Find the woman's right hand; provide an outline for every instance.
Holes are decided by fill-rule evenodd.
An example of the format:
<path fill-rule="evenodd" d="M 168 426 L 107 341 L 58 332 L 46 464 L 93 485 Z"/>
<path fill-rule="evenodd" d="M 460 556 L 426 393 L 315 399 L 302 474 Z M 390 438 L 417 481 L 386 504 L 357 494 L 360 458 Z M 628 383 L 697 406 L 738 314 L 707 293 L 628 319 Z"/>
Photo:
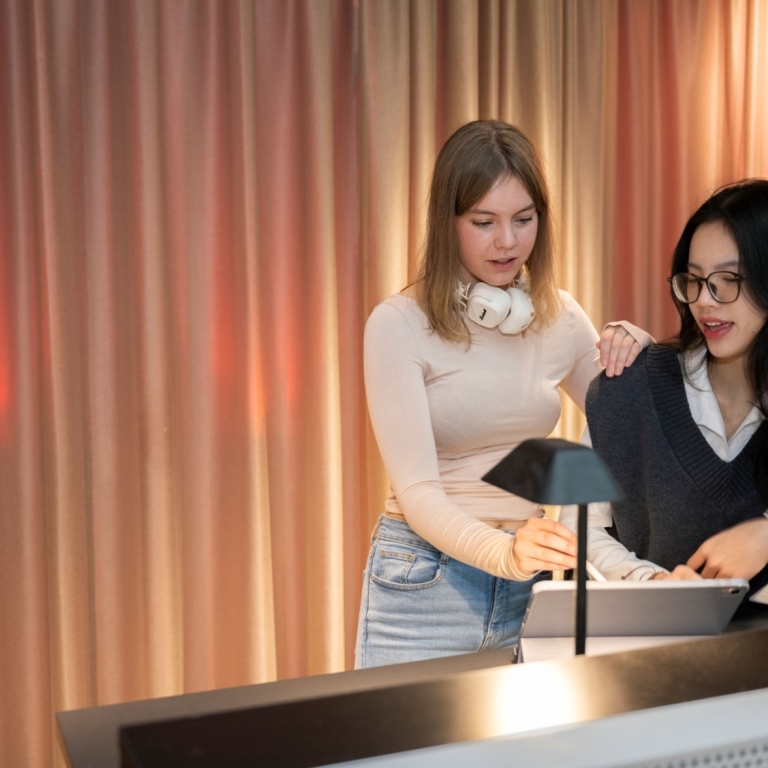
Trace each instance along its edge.
<path fill-rule="evenodd" d="M 621 375 L 625 367 L 631 366 L 643 348 L 647 343 L 638 341 L 627 329 L 620 325 L 614 325 L 608 324 L 603 330 L 597 343 L 597 347 L 600 351 L 600 363 L 604 367 L 606 376 L 610 377 Z"/>
<path fill-rule="evenodd" d="M 577 540 L 576 534 L 563 524 L 545 517 L 532 517 L 514 534 L 513 555 L 519 570 L 530 575 L 539 571 L 565 570 L 576 568 Z"/>

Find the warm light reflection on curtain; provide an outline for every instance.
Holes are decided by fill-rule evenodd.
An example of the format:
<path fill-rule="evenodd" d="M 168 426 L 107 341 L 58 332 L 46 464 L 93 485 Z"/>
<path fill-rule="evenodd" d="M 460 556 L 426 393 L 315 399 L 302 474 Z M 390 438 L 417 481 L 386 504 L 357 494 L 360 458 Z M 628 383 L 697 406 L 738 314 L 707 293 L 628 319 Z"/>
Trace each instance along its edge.
<path fill-rule="evenodd" d="M 457 125 L 479 116 L 516 122 L 536 140 L 547 163 L 559 227 L 563 286 L 574 292 L 597 324 L 622 316 L 659 331 L 667 317 L 661 297 L 670 243 L 691 206 L 717 181 L 749 173 L 766 173 L 766 2 L 507 0 L 227 0 L 0 0 L 0 584 L 0 764 L 31 766 L 64 765 L 51 714 L 61 710 L 344 669 L 351 664 L 362 568 L 372 526 L 386 494 L 386 479 L 367 422 L 361 371 L 362 327 L 372 307 L 415 275 L 430 171 L 438 146 Z M 560 433 L 578 439 L 582 418 L 570 409 Z"/>
<path fill-rule="evenodd" d="M 619 65 L 618 70 L 620 108 L 617 123 L 618 150 L 616 166 L 615 273 L 613 306 L 661 339 L 677 329 L 676 316 L 666 283 L 673 249 L 688 215 L 719 185 L 748 176 L 768 176 L 768 115 L 765 96 L 768 91 L 768 4 L 763 0 L 720 2 L 716 0 L 653 0 L 641 3 L 625 0 L 619 3 L 618 24 Z"/>

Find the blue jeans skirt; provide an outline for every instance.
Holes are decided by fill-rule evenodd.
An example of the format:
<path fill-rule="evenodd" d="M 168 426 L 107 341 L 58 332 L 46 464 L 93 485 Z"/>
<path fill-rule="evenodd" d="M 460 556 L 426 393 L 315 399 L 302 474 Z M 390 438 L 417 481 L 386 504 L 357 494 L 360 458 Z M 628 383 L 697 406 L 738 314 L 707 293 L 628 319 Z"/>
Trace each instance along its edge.
<path fill-rule="evenodd" d="M 372 545 L 363 578 L 363 586 L 355 652 L 355 668 L 363 668 L 515 646 L 517 641 L 533 583 L 552 577 L 547 571 L 525 583 L 499 578 L 447 556 L 414 532 L 407 523 L 381 516 L 373 533 Z"/>

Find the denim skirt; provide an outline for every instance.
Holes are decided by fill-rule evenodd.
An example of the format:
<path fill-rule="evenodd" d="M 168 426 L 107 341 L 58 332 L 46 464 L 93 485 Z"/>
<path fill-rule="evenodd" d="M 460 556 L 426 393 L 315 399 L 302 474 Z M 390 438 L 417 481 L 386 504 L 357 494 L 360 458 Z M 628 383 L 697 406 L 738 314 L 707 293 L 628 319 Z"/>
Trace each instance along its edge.
<path fill-rule="evenodd" d="M 373 533 L 372 544 L 364 576 L 355 652 L 355 668 L 364 668 L 514 646 L 518 641 L 521 624 L 533 584 L 537 581 L 551 578 L 551 573 L 545 571 L 529 581 L 521 582 L 499 578 L 447 556 L 414 532 L 407 523 L 381 516 Z"/>

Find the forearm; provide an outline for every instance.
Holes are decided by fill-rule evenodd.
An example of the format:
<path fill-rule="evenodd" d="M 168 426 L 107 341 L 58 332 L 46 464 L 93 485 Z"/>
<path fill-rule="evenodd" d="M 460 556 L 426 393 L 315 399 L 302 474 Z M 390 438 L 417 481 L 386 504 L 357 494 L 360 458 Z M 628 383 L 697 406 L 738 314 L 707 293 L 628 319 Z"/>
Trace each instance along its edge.
<path fill-rule="evenodd" d="M 656 572 L 665 570 L 653 562 L 639 558 L 614 538 L 606 529 L 611 523 L 610 504 L 604 503 L 589 504 L 587 522 L 587 559 L 609 580 L 643 580 L 651 578 Z M 576 506 L 564 506 L 560 514 L 560 521 L 576 533 L 578 509 Z"/>
<path fill-rule="evenodd" d="M 439 483 L 424 483 L 404 490 L 398 498 L 402 511 L 413 530 L 442 552 L 453 558 L 498 577 L 516 580 L 526 580 L 532 576 L 520 570 L 513 556 L 513 537 L 509 534 L 491 527 L 464 511 L 447 497 Z"/>

